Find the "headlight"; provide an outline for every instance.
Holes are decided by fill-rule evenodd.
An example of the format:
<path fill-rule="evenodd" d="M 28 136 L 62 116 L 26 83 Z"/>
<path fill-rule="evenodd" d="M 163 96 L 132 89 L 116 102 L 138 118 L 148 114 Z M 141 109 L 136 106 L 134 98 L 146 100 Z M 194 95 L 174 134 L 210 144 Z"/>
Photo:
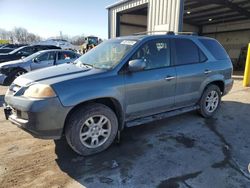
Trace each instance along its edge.
<path fill-rule="evenodd" d="M 41 84 L 35 84 L 30 86 L 29 86 L 27 90 L 25 91 L 23 96 L 27 97 L 36 98 L 46 98 L 55 97 L 56 95 L 54 91 L 49 85 Z"/>

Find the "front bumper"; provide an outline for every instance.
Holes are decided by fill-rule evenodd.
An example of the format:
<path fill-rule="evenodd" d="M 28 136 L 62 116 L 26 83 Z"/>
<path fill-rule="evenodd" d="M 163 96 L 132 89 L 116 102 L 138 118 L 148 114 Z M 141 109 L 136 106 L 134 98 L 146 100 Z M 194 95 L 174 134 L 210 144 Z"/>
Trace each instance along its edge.
<path fill-rule="evenodd" d="M 5 79 L 8 77 L 5 75 L 0 73 L 0 85 L 4 85 Z"/>
<path fill-rule="evenodd" d="M 7 105 L 4 105 L 4 110 L 6 118 L 14 124 L 28 132 L 32 135 L 37 138 L 50 139 L 59 139 L 62 135 L 65 121 L 67 115 L 71 108 L 62 106 L 60 101 L 57 97 L 48 99 L 33 99 L 27 98 L 20 96 L 10 96 L 6 95 L 5 98 Z"/>

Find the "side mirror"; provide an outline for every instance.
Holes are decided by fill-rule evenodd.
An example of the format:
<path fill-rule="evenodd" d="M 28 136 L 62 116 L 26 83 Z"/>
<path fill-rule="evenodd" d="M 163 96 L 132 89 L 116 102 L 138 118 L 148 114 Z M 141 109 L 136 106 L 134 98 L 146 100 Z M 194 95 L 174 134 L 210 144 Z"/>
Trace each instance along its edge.
<path fill-rule="evenodd" d="M 131 72 L 135 72 L 139 71 L 144 70 L 144 69 L 146 66 L 146 64 L 144 60 L 142 59 L 137 59 L 129 61 L 129 71 Z"/>
<path fill-rule="evenodd" d="M 34 58 L 33 61 L 34 63 L 38 63 L 39 62 L 38 58 Z"/>

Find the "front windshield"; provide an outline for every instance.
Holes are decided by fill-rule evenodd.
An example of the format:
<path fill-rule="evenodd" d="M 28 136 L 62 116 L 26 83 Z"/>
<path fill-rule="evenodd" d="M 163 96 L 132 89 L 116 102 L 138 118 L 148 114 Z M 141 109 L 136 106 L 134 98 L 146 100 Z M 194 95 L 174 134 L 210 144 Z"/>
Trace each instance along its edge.
<path fill-rule="evenodd" d="M 41 52 L 37 52 L 33 54 L 22 59 L 25 61 L 29 61 L 33 59 L 38 56 Z"/>
<path fill-rule="evenodd" d="M 116 66 L 127 53 L 133 46 L 138 41 L 134 40 L 126 40 L 118 39 L 120 40 L 115 39 L 117 40 L 109 40 L 101 44 L 88 52 L 79 58 L 76 62 L 76 64 L 80 66 L 85 64 L 91 66 L 95 68 L 106 69 L 110 69 Z"/>
<path fill-rule="evenodd" d="M 26 47 L 24 46 L 22 47 L 20 47 L 10 52 L 9 54 L 13 54 Z"/>
<path fill-rule="evenodd" d="M 98 41 L 98 38 L 96 37 L 89 37 L 88 39 L 88 43 L 91 44 L 97 45 Z"/>

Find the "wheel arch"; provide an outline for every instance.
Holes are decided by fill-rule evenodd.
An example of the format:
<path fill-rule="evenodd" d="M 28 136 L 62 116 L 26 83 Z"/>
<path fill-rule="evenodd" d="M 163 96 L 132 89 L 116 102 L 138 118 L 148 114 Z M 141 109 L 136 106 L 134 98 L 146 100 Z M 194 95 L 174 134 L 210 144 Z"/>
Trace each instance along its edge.
<path fill-rule="evenodd" d="M 203 90 L 203 93 L 207 87 L 211 85 L 215 85 L 218 86 L 222 94 L 224 93 L 225 88 L 225 84 L 223 80 L 216 80 L 212 81 L 208 83 L 207 84 Z"/>
<path fill-rule="evenodd" d="M 25 68 L 17 66 L 18 67 L 11 67 L 9 68 L 10 70 L 8 74 L 6 74 L 7 77 L 5 79 L 3 83 L 3 85 L 8 86 L 10 84 L 10 80 L 13 75 L 15 72 L 20 70 L 25 72 L 26 73 L 29 71 L 25 69 Z"/>
<path fill-rule="evenodd" d="M 222 96 L 225 90 L 225 86 L 224 77 L 222 74 L 218 74 L 207 78 L 202 84 L 200 88 L 200 98 L 204 92 L 209 85 L 215 85 L 219 87 L 221 91 L 222 94 Z"/>
<path fill-rule="evenodd" d="M 25 73 L 29 71 L 24 68 L 19 66 L 16 67 L 11 67 L 10 70 L 11 68 L 11 72 L 21 70 L 25 72 Z"/>
<path fill-rule="evenodd" d="M 110 97 L 102 97 L 104 98 L 99 98 L 93 99 L 86 101 L 80 103 L 74 106 L 68 113 L 66 117 L 63 130 L 63 135 L 65 132 L 65 128 L 68 120 L 71 115 L 80 108 L 89 104 L 94 103 L 102 104 L 108 107 L 116 114 L 118 121 L 118 130 L 122 130 L 124 127 L 124 115 L 123 111 L 122 106 L 118 100 L 114 98 Z"/>

